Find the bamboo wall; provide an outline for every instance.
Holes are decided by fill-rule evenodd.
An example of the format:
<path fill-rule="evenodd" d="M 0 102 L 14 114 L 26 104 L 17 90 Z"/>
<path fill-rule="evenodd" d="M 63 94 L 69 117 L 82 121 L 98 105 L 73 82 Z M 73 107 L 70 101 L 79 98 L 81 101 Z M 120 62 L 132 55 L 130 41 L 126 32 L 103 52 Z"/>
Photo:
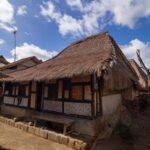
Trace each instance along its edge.
<path fill-rule="evenodd" d="M 12 93 L 10 94 L 9 95 L 7 89 L 4 93 L 4 96 L 3 103 L 6 104 L 17 106 L 22 107 L 28 107 L 29 95 L 30 94 L 29 91 L 29 87 L 28 83 L 23 83 L 15 84 L 17 83 L 12 83 Z M 24 85 L 25 85 L 25 96 L 20 96 L 19 93 L 19 89 L 21 84 Z"/>
<path fill-rule="evenodd" d="M 90 112 L 92 111 L 91 107 L 91 103 L 84 102 L 83 97 L 83 92 L 84 94 L 84 99 L 87 100 L 92 101 L 91 90 L 91 76 L 86 76 L 84 77 L 75 77 L 70 80 L 71 84 L 71 85 L 70 89 L 63 89 L 63 80 L 59 80 L 54 82 L 57 83 L 57 99 L 54 100 L 46 98 L 44 101 L 43 110 L 50 111 L 52 111 L 73 115 L 71 114 L 76 115 L 91 116 L 92 113 Z M 44 88 L 44 97 L 47 97 L 48 95 L 48 88 L 46 85 Z M 87 83 L 84 87 L 84 89 L 83 88 L 83 84 L 81 83 Z M 45 84 L 49 84 L 50 82 L 48 82 Z M 51 83 L 55 83 L 53 82 L 51 80 Z M 65 101 L 62 100 L 65 99 Z M 84 90 L 84 92 L 82 91 Z"/>
<path fill-rule="evenodd" d="M 31 108 L 35 108 L 36 102 L 36 82 L 34 81 L 32 81 L 31 86 L 31 99 L 30 106 Z"/>
<path fill-rule="evenodd" d="M 70 86 L 72 87 L 64 89 L 64 81 L 63 79 L 51 81 L 42 82 L 43 84 L 43 89 L 41 89 L 43 92 L 41 100 L 41 107 L 43 111 L 59 112 L 60 113 L 71 115 L 92 116 L 96 116 L 99 111 L 100 113 L 101 107 L 101 101 L 100 103 L 101 98 L 99 94 L 98 85 L 98 81 L 96 76 L 93 76 L 93 78 L 90 74 L 89 76 L 79 77 L 73 77 L 70 81 Z M 16 96 L 14 99 L 10 96 L 11 97 L 5 96 L 4 98 L 4 102 L 6 103 L 10 103 L 15 105 L 32 108 L 32 109 L 36 109 L 37 91 L 37 83 L 33 80 L 30 84 L 29 82 L 27 87 L 26 85 L 26 93 L 27 97 L 22 99 L 21 103 L 18 104 L 18 99 Z M 52 84 L 57 84 L 57 97 L 54 99 L 50 99 L 49 96 L 49 85 Z M 13 90 L 13 94 L 15 93 L 17 97 L 19 92 L 19 87 L 17 84 Z"/>

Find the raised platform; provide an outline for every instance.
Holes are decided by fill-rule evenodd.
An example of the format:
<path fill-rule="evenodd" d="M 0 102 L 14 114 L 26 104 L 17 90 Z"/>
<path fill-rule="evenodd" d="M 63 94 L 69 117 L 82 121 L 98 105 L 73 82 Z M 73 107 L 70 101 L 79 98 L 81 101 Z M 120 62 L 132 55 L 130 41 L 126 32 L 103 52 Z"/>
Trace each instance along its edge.
<path fill-rule="evenodd" d="M 64 116 L 63 116 L 52 114 L 48 113 L 50 114 L 39 112 L 32 112 L 34 113 L 30 116 L 35 120 L 36 123 L 36 120 L 40 119 L 41 120 L 48 121 L 53 123 L 57 123 L 63 125 L 63 134 L 66 134 L 67 132 L 67 128 L 71 127 L 73 124 L 74 122 L 75 124 L 75 120 L 67 118 Z"/>

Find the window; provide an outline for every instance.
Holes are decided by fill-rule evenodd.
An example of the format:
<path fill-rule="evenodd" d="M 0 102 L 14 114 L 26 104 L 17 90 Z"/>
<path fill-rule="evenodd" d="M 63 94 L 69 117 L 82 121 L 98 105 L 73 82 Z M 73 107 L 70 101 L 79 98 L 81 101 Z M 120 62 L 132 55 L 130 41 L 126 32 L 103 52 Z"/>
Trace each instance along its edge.
<path fill-rule="evenodd" d="M 58 98 L 57 97 L 57 84 L 55 83 L 51 84 L 49 84 L 48 87 L 48 99 L 51 99 L 49 100 L 53 99 L 52 100 Z"/>
<path fill-rule="evenodd" d="M 71 83 L 70 79 L 64 79 L 63 82 L 63 87 L 65 90 L 69 90 L 71 85 Z"/>
<path fill-rule="evenodd" d="M 64 79 L 63 82 L 63 91 L 64 89 L 63 94 L 65 99 L 66 97 L 66 99 L 70 97 L 70 95 L 71 83 L 70 79 Z"/>
<path fill-rule="evenodd" d="M 5 95 L 12 95 L 13 90 L 13 86 L 12 83 L 8 82 L 10 83 L 6 83 L 5 86 Z"/>
<path fill-rule="evenodd" d="M 88 84 L 84 83 L 75 83 L 77 84 L 73 84 L 71 89 L 73 89 L 71 91 L 72 99 L 79 100 L 91 100 L 91 88 L 90 84 L 86 83 Z"/>
<path fill-rule="evenodd" d="M 26 96 L 26 85 L 19 85 L 19 96 L 23 96 L 22 97 Z"/>

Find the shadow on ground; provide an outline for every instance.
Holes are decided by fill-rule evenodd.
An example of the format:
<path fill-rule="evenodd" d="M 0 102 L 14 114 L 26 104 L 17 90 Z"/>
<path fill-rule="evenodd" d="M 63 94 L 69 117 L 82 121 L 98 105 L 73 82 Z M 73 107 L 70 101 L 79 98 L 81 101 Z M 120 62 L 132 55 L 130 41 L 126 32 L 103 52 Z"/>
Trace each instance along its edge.
<path fill-rule="evenodd" d="M 0 150 L 10 150 L 12 149 L 3 148 L 5 147 L 0 146 Z"/>

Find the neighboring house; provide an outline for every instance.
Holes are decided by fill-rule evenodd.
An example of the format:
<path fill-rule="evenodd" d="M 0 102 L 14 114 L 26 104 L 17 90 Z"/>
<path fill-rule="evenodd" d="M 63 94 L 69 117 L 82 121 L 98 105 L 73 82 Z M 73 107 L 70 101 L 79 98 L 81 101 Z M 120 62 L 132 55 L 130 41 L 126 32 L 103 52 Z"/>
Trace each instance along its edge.
<path fill-rule="evenodd" d="M 20 70 L 23 70 L 29 68 L 38 64 L 41 63 L 41 60 L 38 59 L 34 56 L 30 57 L 24 58 L 14 62 L 8 64 L 0 68 L 0 71 L 6 74 Z"/>
<path fill-rule="evenodd" d="M 147 92 L 148 90 L 148 76 L 146 74 L 140 67 L 136 62 L 136 61 L 132 59 L 128 61 L 130 62 L 130 63 L 137 75 L 139 84 L 141 88 L 140 87 L 139 91 L 144 92 L 144 91 Z"/>
<path fill-rule="evenodd" d="M 42 113 L 50 115 L 54 114 L 57 119 L 62 115 L 65 121 L 66 118 L 72 118 L 75 122 L 73 126 L 73 130 L 80 133 L 91 135 L 97 134 L 100 128 L 100 120 L 116 111 L 121 104 L 123 99 L 124 92 L 132 89 L 136 83 L 136 78 L 132 68 L 127 59 L 111 36 L 106 32 L 85 38 L 72 44 L 66 48 L 55 57 L 31 68 L 9 74 L 12 77 L 5 78 L 2 80 L 5 84 L 4 93 L 3 110 L 4 110 L 16 115 L 27 115 L 32 116 L 31 110 L 39 113 L 39 117 Z M 129 93 L 127 96 L 132 98 L 132 93 Z"/>
<path fill-rule="evenodd" d="M 1 55 L 0 56 L 0 68 L 8 64 L 10 63 Z"/>

